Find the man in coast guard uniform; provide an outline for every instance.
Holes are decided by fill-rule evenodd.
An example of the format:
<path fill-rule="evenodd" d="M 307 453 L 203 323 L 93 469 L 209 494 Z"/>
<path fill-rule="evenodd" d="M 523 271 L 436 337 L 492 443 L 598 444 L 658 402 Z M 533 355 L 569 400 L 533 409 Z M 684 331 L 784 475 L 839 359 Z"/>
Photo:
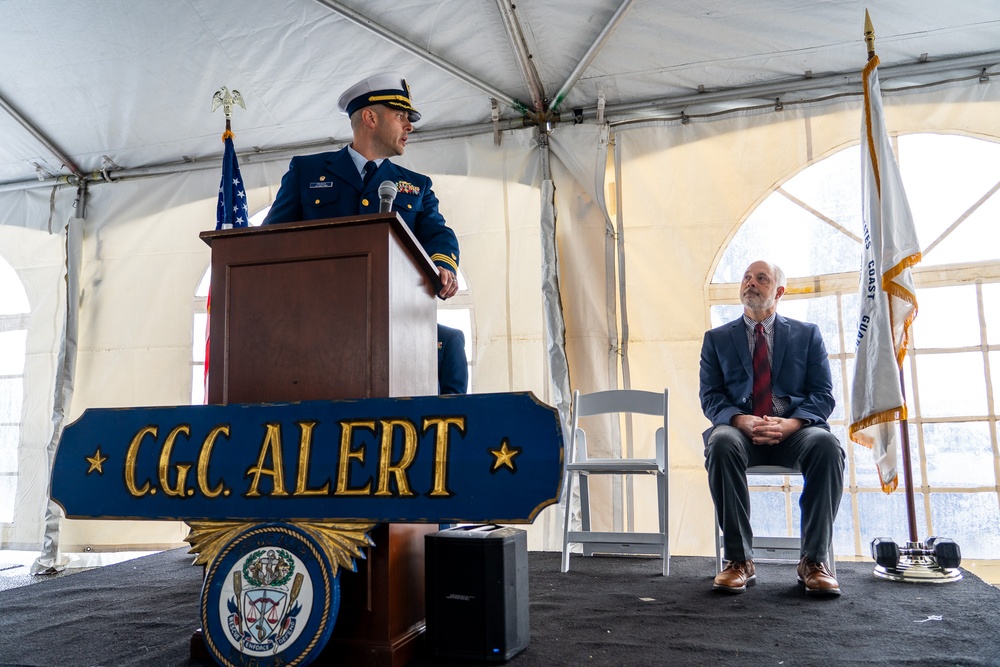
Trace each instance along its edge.
<path fill-rule="evenodd" d="M 353 134 L 353 143 L 339 151 L 293 157 L 282 181 L 274 203 L 264 221 L 265 225 L 380 212 L 378 187 L 386 179 L 395 183 L 398 191 L 391 209 L 400 215 L 438 268 L 441 284 L 438 296 L 445 300 L 457 293 L 458 241 L 438 210 L 438 202 L 428 177 L 394 164 L 387 158 L 403 154 L 408 137 L 420 115 L 411 103 L 409 87 L 399 74 L 381 74 L 366 79 L 349 88 L 338 100 L 338 108 L 350 117 Z"/>
<path fill-rule="evenodd" d="M 438 324 L 437 328 L 438 350 L 438 374 L 439 394 L 466 394 L 468 389 L 468 372 L 467 357 L 465 351 L 465 337 L 462 330 Z"/>

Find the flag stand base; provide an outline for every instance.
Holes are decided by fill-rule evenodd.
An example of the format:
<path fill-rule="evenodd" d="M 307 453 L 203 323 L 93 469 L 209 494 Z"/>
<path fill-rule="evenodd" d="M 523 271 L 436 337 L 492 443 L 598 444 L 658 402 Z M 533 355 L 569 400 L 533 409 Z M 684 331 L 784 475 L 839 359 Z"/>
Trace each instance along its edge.
<path fill-rule="evenodd" d="M 900 548 L 897 562 L 893 565 L 888 563 L 877 565 L 874 571 L 874 576 L 888 580 L 917 583 L 950 583 L 961 580 L 963 576 L 958 567 L 942 567 L 933 549 L 925 547 L 923 543 L 915 542 L 908 542 L 906 547 Z"/>

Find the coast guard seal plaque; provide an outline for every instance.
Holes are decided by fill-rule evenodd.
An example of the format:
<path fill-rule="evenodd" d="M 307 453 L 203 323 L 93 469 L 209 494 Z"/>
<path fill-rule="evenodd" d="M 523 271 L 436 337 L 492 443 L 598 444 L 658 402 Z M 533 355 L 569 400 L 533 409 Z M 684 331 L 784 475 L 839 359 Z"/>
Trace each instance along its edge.
<path fill-rule="evenodd" d="M 214 560 L 207 574 L 201 594 L 201 620 L 206 645 L 215 660 L 221 665 L 234 667 L 248 665 L 267 667 L 307 665 L 320 654 L 331 634 L 336 620 L 340 598 L 339 578 L 320 544 L 305 531 L 292 524 L 266 523 L 250 527 L 228 543 Z"/>

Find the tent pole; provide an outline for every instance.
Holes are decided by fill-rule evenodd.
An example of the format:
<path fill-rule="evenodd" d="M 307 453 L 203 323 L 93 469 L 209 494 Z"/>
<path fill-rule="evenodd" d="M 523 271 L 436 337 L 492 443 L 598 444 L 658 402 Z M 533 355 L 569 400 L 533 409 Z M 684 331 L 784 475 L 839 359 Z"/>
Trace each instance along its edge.
<path fill-rule="evenodd" d="M 46 449 L 50 472 L 53 465 L 58 444 L 70 413 L 74 390 L 79 322 L 79 293 L 84 221 L 82 216 L 86 207 L 86 183 L 84 180 L 78 190 L 75 216 L 68 221 L 65 233 L 66 262 L 65 285 L 65 310 L 62 329 L 62 339 L 58 355 L 52 416 L 52 434 Z M 46 502 L 42 551 L 31 567 L 32 574 L 54 574 L 64 569 L 69 561 L 60 551 L 60 527 L 62 515 L 61 507 L 49 497 Z"/>
<path fill-rule="evenodd" d="M 514 15 L 515 6 L 508 0 L 495 0 L 503 23 L 504 28 L 515 54 L 517 64 L 532 96 L 532 108 L 536 111 L 541 111 L 544 107 L 544 89 L 537 71 L 532 62 L 532 57 L 528 50 L 524 36 L 524 31 Z"/>
<path fill-rule="evenodd" d="M 792 92 L 800 92 L 849 89 L 860 96 L 863 83 L 860 73 L 852 70 L 851 72 L 782 80 L 749 86 L 693 93 L 605 106 L 604 115 L 639 114 L 657 111 L 661 113 L 695 104 L 705 104 L 740 100 L 767 99 L 773 102 L 775 97 Z M 946 74 L 949 81 L 958 75 L 958 70 L 973 70 L 990 69 L 1000 64 L 1000 52 L 993 51 L 964 57 L 880 67 L 880 81 L 885 82 L 893 78 L 904 78 L 932 74 Z M 592 112 L 596 115 L 596 105 L 582 108 L 585 113 Z M 916 87 L 910 81 L 899 90 Z M 976 79 L 983 75 L 976 71 Z"/>
<path fill-rule="evenodd" d="M 658 119 L 673 111 L 678 112 L 689 105 L 731 101 L 768 99 L 773 106 L 774 97 L 793 92 L 807 92 L 814 90 L 826 97 L 824 90 L 849 88 L 843 95 L 860 95 L 861 76 L 853 72 L 780 81 L 761 85 L 660 98 L 638 102 L 603 106 L 604 119 L 614 116 L 635 116 L 636 121 L 653 120 L 641 114 L 655 114 Z M 977 81 L 1000 63 L 1000 52 L 989 52 L 972 56 L 893 66 L 880 66 L 880 78 L 884 82 L 891 78 L 933 74 L 957 75 L 959 70 L 977 70 L 973 80 Z M 461 138 L 521 129 L 538 125 L 538 119 L 526 116 L 489 122 L 414 132 L 410 137 L 411 142 Z M 188 172 L 203 169 L 218 169 L 222 159 L 204 160 L 186 159 L 182 161 L 111 171 L 111 180 Z M 244 153 L 239 155 L 240 162 L 254 163 L 292 157 L 310 149 L 336 149 L 348 142 L 323 140 Z M 106 182 L 100 171 L 84 175 L 61 175 L 51 178 L 0 184 L 0 193 L 70 184 L 75 185 L 75 179 L 86 178 L 93 183 Z M 549 113 L 543 120 L 550 123 L 578 121 L 573 113 Z M 949 82 L 943 80 L 917 84 L 907 84 L 888 92 L 900 92 Z M 581 107 L 582 119 L 596 119 L 598 114 L 598 105 Z M 754 106 L 742 105 L 728 110 L 734 112 Z M 811 100 L 799 100 L 805 105 Z"/>
<path fill-rule="evenodd" d="M 542 248 L 542 291 L 545 316 L 548 355 L 554 404 L 558 411 L 563 428 L 564 446 L 569 448 L 571 397 L 570 373 L 566 351 L 565 322 L 561 301 L 558 255 L 556 240 L 556 222 L 557 212 L 554 199 L 555 187 L 552 178 L 548 135 L 544 127 L 538 127 L 536 131 L 541 171 L 541 213 L 540 228 Z"/>
<path fill-rule="evenodd" d="M 635 0 L 623 0 L 608 22 L 557 93 L 552 99 L 549 105 L 550 111 L 555 111 L 603 47 L 633 5 Z"/>
<path fill-rule="evenodd" d="M 628 355 L 629 337 L 629 326 L 627 306 L 627 290 L 624 233 L 624 222 L 621 177 L 622 173 L 621 150 L 616 140 L 614 146 L 614 157 L 616 200 L 616 213 L 617 279 L 620 320 L 619 349 L 618 354 L 622 375 L 622 389 L 631 390 L 631 375 Z M 625 530 L 635 531 L 634 476 L 627 476 L 625 493 L 627 522 Z M 630 458 L 634 457 L 634 436 L 632 414 L 627 414 L 625 428 L 626 446 L 626 456 Z"/>
<path fill-rule="evenodd" d="M 63 166 L 71 171 L 72 175 L 79 179 L 84 178 L 79 168 L 67 154 L 63 151 L 47 136 L 42 132 L 15 107 L 0 94 L 0 107 L 23 128 L 28 132 L 46 148 L 51 152 L 53 156 L 60 160 Z"/>
<path fill-rule="evenodd" d="M 368 17 L 334 0 L 315 0 L 319 3 L 357 25 L 373 33 L 417 57 L 463 81 L 491 97 L 501 101 L 522 114 L 528 110 L 523 103 L 455 66 L 446 60 L 431 53 L 425 49 L 380 25 Z"/>

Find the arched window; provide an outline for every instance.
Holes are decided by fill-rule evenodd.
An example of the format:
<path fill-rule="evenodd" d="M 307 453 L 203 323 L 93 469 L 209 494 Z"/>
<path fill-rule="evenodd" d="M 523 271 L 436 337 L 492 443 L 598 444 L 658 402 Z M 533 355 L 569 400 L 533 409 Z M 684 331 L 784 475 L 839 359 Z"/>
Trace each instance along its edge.
<path fill-rule="evenodd" d="M 895 148 L 924 258 L 913 270 L 919 311 L 912 330 L 912 343 L 904 368 L 917 524 L 920 538 L 941 534 L 957 540 L 966 558 L 995 558 L 1000 551 L 1000 460 L 996 398 L 1000 380 L 1000 144 L 957 135 L 917 134 L 896 137 Z M 891 495 L 882 493 L 870 450 L 848 441 L 847 428 L 858 314 L 858 280 L 861 256 L 860 148 L 853 145 L 812 164 L 778 187 L 748 216 L 723 253 L 713 275 L 710 304 L 713 327 L 740 315 L 738 283 L 746 266 L 759 258 L 779 264 L 789 277 L 788 290 L 779 305 L 779 313 L 819 325 L 830 357 L 837 406 L 829 422 L 849 455 L 845 493 L 835 527 L 835 550 L 842 555 L 868 556 L 870 539 L 881 536 L 907 538 L 907 517 L 902 487 Z M 752 487 L 755 529 L 767 534 L 797 530 L 799 488 L 776 476 Z"/>
<path fill-rule="evenodd" d="M 205 374 L 209 290 L 211 266 L 205 271 L 196 291 L 193 304 L 192 349 L 192 380 L 191 405 L 204 404 L 206 395 Z M 469 393 L 474 386 L 473 359 L 472 351 L 474 347 L 473 304 L 468 284 L 464 274 L 460 269 L 458 273 L 459 292 L 446 302 L 439 302 L 437 317 L 438 323 L 462 330 L 465 336 L 465 346 L 469 369 Z M 249 222 L 250 226 L 259 226 L 270 209 L 270 205 L 251 216 Z"/>
<path fill-rule="evenodd" d="M 25 290 L 14 269 L 0 257 L 0 524 L 13 522 L 15 496 L 18 477 L 18 450 L 20 435 L 26 343 L 30 309 Z"/>

